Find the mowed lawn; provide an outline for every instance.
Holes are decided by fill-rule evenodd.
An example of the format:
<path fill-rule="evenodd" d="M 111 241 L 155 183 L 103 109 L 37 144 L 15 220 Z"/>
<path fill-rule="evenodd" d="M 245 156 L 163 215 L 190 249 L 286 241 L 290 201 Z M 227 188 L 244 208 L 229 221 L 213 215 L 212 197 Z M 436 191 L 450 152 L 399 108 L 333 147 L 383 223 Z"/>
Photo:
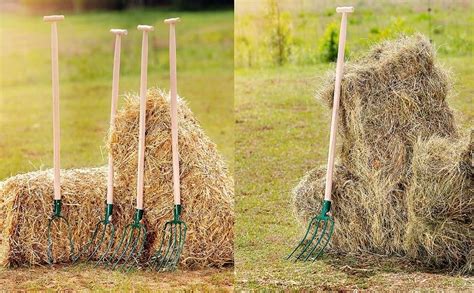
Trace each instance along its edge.
<path fill-rule="evenodd" d="M 415 265 L 397 257 L 369 256 L 362 258 L 351 255 L 340 255 L 328 254 L 321 260 L 311 263 L 293 263 L 284 259 L 291 251 L 303 235 L 306 228 L 299 225 L 294 215 L 291 200 L 291 192 L 304 174 L 316 166 L 326 164 L 329 137 L 330 113 L 328 108 L 315 100 L 315 92 L 328 70 L 335 70 L 335 64 L 320 64 L 306 65 L 293 63 L 282 67 L 253 67 L 235 69 L 236 141 L 236 236 L 236 287 L 243 290 L 267 288 L 321 290 L 368 289 L 376 291 L 441 290 L 445 289 L 468 291 L 474 287 L 474 278 L 433 271 L 421 270 Z M 435 42 L 439 49 L 439 60 L 453 71 L 454 88 L 448 102 L 455 111 L 460 126 L 465 132 L 471 128 L 474 117 L 474 67 L 471 53 L 455 54 L 462 37 L 470 39 L 466 25 L 472 22 L 472 16 L 459 9 L 438 19 L 436 26 L 445 31 L 434 36 Z M 402 8 L 403 13 L 387 16 L 387 12 L 393 10 L 372 11 L 367 2 L 363 9 L 356 8 L 348 27 L 349 58 L 360 56 L 368 46 L 369 29 L 376 26 L 382 31 L 391 18 L 402 17 L 413 31 L 426 31 L 427 20 L 416 15 L 421 12 Z M 317 25 L 319 20 L 325 23 L 341 21 L 338 15 L 305 11 L 292 14 L 298 20 L 316 19 L 312 24 Z M 304 40 L 316 47 L 317 35 Z M 300 24 L 295 20 L 293 31 L 295 35 L 299 33 Z M 439 15 L 446 12 L 439 7 L 435 12 Z M 445 32 L 456 30 L 457 36 Z M 314 27 L 315 31 L 325 31 L 320 27 Z M 258 40 L 264 40 L 265 36 L 259 35 Z M 245 26 L 240 33 L 245 34 Z M 467 41 L 461 46 L 468 46 Z"/>
<path fill-rule="evenodd" d="M 233 124 L 233 11 L 188 13 L 148 9 L 119 12 L 98 12 L 65 16 L 66 20 L 59 24 L 59 50 L 61 106 L 61 162 L 63 168 L 75 168 L 100 166 L 106 163 L 107 154 L 104 146 L 109 122 L 114 36 L 108 31 L 112 28 L 128 28 L 129 34 L 123 38 L 120 89 L 120 93 L 139 92 L 141 33 L 136 30 L 137 24 L 148 24 L 156 26 L 149 38 L 148 86 L 169 89 L 168 38 L 168 26 L 163 23 L 164 18 L 179 16 L 183 20 L 177 27 L 178 91 L 187 101 L 206 132 L 217 145 L 232 170 L 234 149 Z M 0 14 L 0 181 L 20 173 L 52 167 L 51 80 L 50 49 L 50 26 L 42 21 L 42 16 Z M 153 290 L 177 287 L 184 289 L 232 288 L 233 280 L 232 269 L 219 270 L 211 269 L 201 271 L 160 274 L 149 272 L 121 273 L 98 269 L 85 265 L 51 269 L 47 268 L 0 269 L 0 289 L 85 289 L 106 290 L 111 288 Z"/>

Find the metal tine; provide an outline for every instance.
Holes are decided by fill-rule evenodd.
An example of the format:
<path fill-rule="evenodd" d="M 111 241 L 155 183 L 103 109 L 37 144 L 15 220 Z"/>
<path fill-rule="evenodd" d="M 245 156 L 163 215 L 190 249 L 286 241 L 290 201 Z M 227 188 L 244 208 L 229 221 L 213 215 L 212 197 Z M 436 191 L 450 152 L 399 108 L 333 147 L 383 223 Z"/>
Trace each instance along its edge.
<path fill-rule="evenodd" d="M 171 270 L 174 269 L 175 263 L 177 261 L 175 261 L 177 254 L 178 250 L 176 249 L 179 245 L 179 243 L 177 240 L 177 226 L 180 224 L 173 224 L 174 229 L 171 230 L 175 233 L 173 233 L 173 238 L 172 247 L 170 255 L 166 261 L 166 262 L 164 265 L 164 267 L 169 267 Z"/>
<path fill-rule="evenodd" d="M 162 258 L 160 254 L 160 257 L 157 270 L 159 271 L 165 268 L 168 261 L 168 257 L 173 240 L 173 223 L 169 222 L 165 224 L 164 233 L 164 235 L 162 240 L 162 244 L 165 242 L 167 235 L 170 235 L 168 240 L 168 244 L 166 247 L 166 249 L 163 257 Z M 166 227 L 168 226 L 172 227 L 170 229 L 171 232 L 168 233 Z M 160 247 L 159 253 L 161 253 L 161 248 L 163 247 Z"/>
<path fill-rule="evenodd" d="M 303 238 L 302 239 L 292 252 L 287 256 L 287 260 L 291 258 L 296 251 L 298 251 L 303 244 L 307 242 L 306 241 L 308 235 L 311 230 L 313 223 L 316 219 L 316 217 L 313 217 L 309 225 Z"/>
<path fill-rule="evenodd" d="M 100 236 L 99 244 L 97 244 L 92 252 L 89 256 L 87 260 L 88 261 L 90 261 L 96 254 L 99 249 L 102 245 L 102 244 L 105 240 L 106 230 L 107 232 L 107 226 L 111 225 L 110 226 L 110 238 L 106 249 L 102 255 L 99 259 L 102 259 L 104 255 L 106 255 L 112 246 L 114 241 L 115 229 L 114 225 L 111 223 L 107 224 L 105 224 L 104 227 L 102 234 L 101 238 Z"/>
<path fill-rule="evenodd" d="M 320 256 L 323 254 L 324 250 L 328 244 L 331 238 L 333 232 L 334 226 L 334 222 L 332 219 L 330 222 L 331 224 L 330 229 L 328 234 L 323 234 L 328 236 L 325 238 L 324 244 L 320 250 L 319 251 L 317 255 L 313 258 L 313 262 Z"/>
<path fill-rule="evenodd" d="M 139 250 L 137 251 L 136 256 L 133 256 L 132 254 L 133 260 L 133 264 L 137 264 L 137 266 L 139 265 L 139 261 L 144 250 L 145 245 L 146 241 L 146 237 L 147 233 L 146 227 L 143 227 L 143 238 L 140 245 L 139 246 Z M 129 267 L 128 266 L 127 272 L 131 270 L 133 267 L 132 263 Z"/>
<path fill-rule="evenodd" d="M 115 237 L 115 228 L 112 224 L 111 227 L 111 231 L 109 243 L 106 249 L 99 259 L 97 261 L 95 265 L 96 266 L 100 265 L 104 260 L 108 261 L 108 258 L 106 258 L 109 253 L 109 252 L 113 246 Z"/>
<path fill-rule="evenodd" d="M 123 265 L 122 263 L 121 269 L 125 271 L 130 271 L 133 266 L 133 263 L 129 265 L 128 266 L 130 258 L 136 263 L 138 263 L 138 261 L 141 256 L 145 242 L 146 236 L 146 228 L 144 227 L 140 227 L 137 229 L 138 233 L 135 238 L 131 248 L 130 252 L 125 259 Z M 143 242 L 142 240 L 139 246 L 140 236 L 142 233 L 142 229 L 144 230 L 143 233 L 144 237 Z M 133 255 L 135 255 L 135 251 L 138 246 L 139 248 L 136 253 L 136 257 Z"/>
<path fill-rule="evenodd" d="M 168 242 L 168 244 L 165 251 L 158 257 L 156 270 L 160 271 L 171 270 L 176 269 L 177 263 L 183 247 L 187 229 L 186 225 L 183 223 L 172 223 L 168 222 L 165 226 L 171 226 L 168 233 L 165 231 L 163 240 L 162 240 L 158 254 L 163 250 L 163 243 Z M 164 241 L 166 240 L 166 235 L 169 235 L 168 241 Z"/>
<path fill-rule="evenodd" d="M 314 240 L 318 234 L 319 226 L 321 220 L 319 218 L 316 223 L 314 228 L 312 224 L 310 227 L 311 230 L 312 228 L 314 229 L 314 233 L 312 235 L 311 240 L 307 241 L 306 246 L 305 244 L 304 248 L 296 258 L 295 261 L 300 260 L 300 259 L 311 245 L 312 245 Z"/>
<path fill-rule="evenodd" d="M 53 223 L 55 220 L 59 221 L 59 222 L 58 226 L 62 225 L 60 224 L 61 220 L 65 222 L 66 224 L 67 235 L 69 243 L 70 249 L 69 255 L 69 259 L 72 260 L 74 259 L 74 244 L 72 238 L 72 233 L 69 222 L 68 223 L 67 219 L 62 216 L 57 214 L 53 214 L 53 216 L 49 219 L 48 224 L 47 234 L 48 240 L 47 252 L 48 260 L 48 264 L 52 265 L 54 261 L 52 249 L 53 245 L 52 236 L 51 238 L 52 232 L 52 227 Z M 58 227 L 59 231 L 60 227 Z"/>
<path fill-rule="evenodd" d="M 107 254 L 113 244 L 114 240 L 115 230 L 114 225 L 110 222 L 106 222 L 104 219 L 96 224 L 94 231 L 90 240 L 89 241 L 74 258 L 73 263 L 79 260 L 83 254 L 89 251 L 92 246 L 92 252 L 88 253 L 87 261 L 89 261 L 95 256 L 105 240 L 105 236 L 107 231 L 107 226 L 111 225 L 110 226 L 110 238 L 106 249 L 103 255 L 99 259 L 99 260 L 103 258 L 105 254 Z M 98 238 L 99 231 L 101 231 L 100 237 Z M 101 225 L 105 228 L 100 229 Z"/>
<path fill-rule="evenodd" d="M 116 249 L 115 252 L 112 257 L 111 260 L 113 262 L 112 269 L 114 269 L 123 258 L 128 249 L 128 246 L 129 248 L 133 233 L 133 229 L 131 228 L 132 224 L 130 224 L 125 227 L 125 229 L 119 245 Z M 130 237 L 126 237 L 126 236 L 130 230 Z M 125 240 L 125 245 L 123 249 L 122 251 L 122 246 L 124 243 Z M 116 257 L 118 253 L 118 257 L 115 261 L 115 255 Z"/>
<path fill-rule="evenodd" d="M 327 221 L 322 221 L 324 222 L 323 226 L 322 231 L 317 241 L 313 247 L 309 252 L 305 258 L 304 261 L 306 261 L 308 260 L 319 245 L 325 234 L 324 234 L 326 230 L 327 225 Z M 314 242 L 314 238 L 313 238 L 310 244 L 313 244 Z M 318 222 L 318 226 L 317 228 L 319 231 L 319 224 L 322 222 Z M 316 231 L 315 236 L 317 233 Z"/>

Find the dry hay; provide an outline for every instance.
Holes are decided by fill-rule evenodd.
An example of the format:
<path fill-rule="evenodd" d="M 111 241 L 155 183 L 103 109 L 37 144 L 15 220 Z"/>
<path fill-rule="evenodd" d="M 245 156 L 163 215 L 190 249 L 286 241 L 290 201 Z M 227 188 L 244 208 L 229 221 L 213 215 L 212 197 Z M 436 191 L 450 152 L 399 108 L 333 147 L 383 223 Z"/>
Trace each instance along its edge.
<path fill-rule="evenodd" d="M 411 150 L 418 137 L 428 137 L 435 134 L 444 137 L 456 136 L 456 129 L 453 114 L 445 100 L 450 86 L 448 78 L 449 73 L 435 62 L 435 52 L 428 39 L 419 34 L 411 37 L 402 37 L 396 40 L 382 42 L 371 49 L 367 55 L 354 62 L 350 62 L 345 66 L 341 92 L 339 123 L 339 134 L 342 147 L 340 156 L 342 164 L 355 174 L 362 177 L 377 173 L 385 179 L 391 180 L 395 185 L 404 182 L 411 157 Z M 320 91 L 318 97 L 332 107 L 334 88 L 334 76 L 330 76 Z"/>
<path fill-rule="evenodd" d="M 204 133 L 184 102 L 179 99 L 179 135 L 181 178 L 181 191 L 183 210 L 182 216 L 188 227 L 187 238 L 181 261 L 183 267 L 192 269 L 210 266 L 225 266 L 233 263 L 233 184 L 225 165 L 215 146 Z M 0 222 L 3 233 L 0 239 L 0 256 L 5 265 L 42 264 L 46 262 L 46 230 L 47 220 L 52 212 L 52 174 L 50 170 L 19 175 L 8 179 L 0 193 L 3 201 L 0 206 L 0 215 L 4 216 Z M 157 90 L 149 90 L 148 95 L 147 109 L 145 191 L 145 221 L 149 232 L 144 261 L 152 254 L 159 244 L 164 223 L 172 219 L 172 177 L 169 99 Z M 111 132 L 109 142 L 114 158 L 116 166 L 113 221 L 120 233 L 123 227 L 131 222 L 135 207 L 138 119 L 138 97 L 130 95 L 124 108 L 117 113 L 115 130 Z M 74 242 L 82 247 L 90 237 L 91 232 L 104 213 L 104 199 L 106 192 L 106 177 L 105 168 L 62 171 L 63 214 L 72 224 Z M 61 241 L 55 241 L 56 261 L 67 261 L 67 243 L 63 236 Z"/>
<path fill-rule="evenodd" d="M 380 196 L 384 192 L 373 188 L 375 182 L 368 182 L 356 177 L 341 165 L 336 165 L 334 170 L 332 199 L 334 203 L 333 207 L 333 214 L 336 220 L 335 230 L 331 240 L 330 245 L 334 250 L 347 253 L 373 252 L 382 254 L 391 253 L 400 253 L 405 231 L 404 216 L 397 213 L 394 207 L 387 204 L 390 199 L 384 202 Z M 302 226 L 306 226 L 310 219 L 320 212 L 322 200 L 324 196 L 325 184 L 326 166 L 320 166 L 308 172 L 293 190 L 293 200 L 295 208 L 295 214 Z M 384 221 L 380 222 L 380 213 L 385 215 Z M 378 208 L 374 213 L 373 208 Z M 394 192 L 393 195 L 401 195 Z"/>
<path fill-rule="evenodd" d="M 434 137 L 425 141 L 420 139 L 414 146 L 410 184 L 407 191 L 408 213 L 408 221 L 405 245 L 409 256 L 426 264 L 438 267 L 449 267 L 467 272 L 472 271 L 474 250 L 473 245 L 474 185 L 474 175 L 471 157 L 474 153 L 474 147 L 467 151 L 466 142 Z"/>
<path fill-rule="evenodd" d="M 233 208 L 233 183 L 226 166 L 216 147 L 205 134 L 184 101 L 178 99 L 179 140 L 181 192 L 183 211 L 182 217 L 188 227 L 186 242 L 181 263 L 187 267 L 200 267 L 209 265 L 222 266 L 233 262 L 234 219 Z M 159 90 L 150 90 L 148 94 L 146 124 L 145 174 L 144 201 L 146 219 L 150 228 L 150 239 L 161 237 L 161 231 L 165 222 L 172 219 L 173 196 L 172 195 L 171 128 L 169 101 Z M 114 130 L 110 137 L 108 145 L 113 155 L 116 166 L 116 183 L 119 189 L 128 191 L 126 200 L 131 204 L 135 202 L 135 195 L 137 160 L 139 101 L 137 97 L 129 97 L 123 109 L 117 113 Z M 157 249 L 160 241 L 154 241 L 150 247 Z"/>
<path fill-rule="evenodd" d="M 3 265 L 10 266 L 16 266 L 26 264 L 44 264 L 47 259 L 46 251 L 47 243 L 47 224 L 52 212 L 53 186 L 53 170 L 46 170 L 17 175 L 6 180 L 3 187 L 0 191 L 1 204 L 0 209 L 2 217 L 2 234 L 0 238 L 0 259 Z M 90 169 L 61 170 L 61 187 L 63 199 L 63 214 L 70 222 L 73 228 L 73 237 L 78 245 L 84 245 L 88 239 L 88 233 L 103 214 L 103 203 L 106 186 L 105 168 L 94 168 Z M 56 236 L 53 241 L 55 259 L 59 262 L 68 262 L 69 251 L 64 228 L 57 230 L 62 233 L 52 233 Z M 114 221 L 120 222 L 117 216 Z M 120 213 L 120 206 L 116 210 Z"/>
<path fill-rule="evenodd" d="M 353 252 L 368 251 L 386 255 L 395 254 L 406 255 L 407 225 L 409 218 L 407 191 L 410 187 L 412 172 L 413 148 L 419 139 L 427 139 L 434 135 L 447 139 L 456 140 L 458 136 L 453 114 L 446 101 L 450 86 L 447 72 L 435 62 L 435 53 L 428 40 L 419 34 L 381 43 L 372 48 L 368 54 L 357 61 L 347 64 L 342 82 L 341 101 L 341 110 L 339 116 L 339 139 L 341 149 L 334 181 L 334 213 L 337 222 L 331 248 L 343 252 Z M 304 203 L 296 205 L 296 215 L 306 223 L 307 217 L 319 211 L 319 207 L 324 194 L 325 168 L 316 168 L 307 174 L 293 192 L 295 202 L 299 199 Z M 334 88 L 334 76 L 330 75 L 319 92 L 319 98 L 331 107 Z M 455 257 L 452 263 L 444 263 L 444 267 L 456 269 L 454 262 L 463 261 Z M 425 264 L 441 267 L 441 262 L 426 259 Z M 456 246 L 457 242 L 452 242 L 453 250 L 460 251 L 464 246 Z M 447 251 L 445 259 L 455 255 Z M 440 222 L 432 228 L 439 229 Z M 419 240 L 416 245 L 426 245 Z M 414 216 L 410 212 L 410 220 Z M 438 259 L 444 258 L 439 254 Z"/>

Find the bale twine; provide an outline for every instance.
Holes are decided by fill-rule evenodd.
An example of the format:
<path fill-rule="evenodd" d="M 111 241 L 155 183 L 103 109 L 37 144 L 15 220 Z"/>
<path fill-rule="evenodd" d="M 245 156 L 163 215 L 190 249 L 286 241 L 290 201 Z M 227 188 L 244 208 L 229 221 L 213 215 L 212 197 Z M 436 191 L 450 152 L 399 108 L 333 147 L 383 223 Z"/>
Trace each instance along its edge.
<path fill-rule="evenodd" d="M 187 238 L 181 260 L 182 268 L 194 269 L 211 266 L 220 267 L 233 263 L 233 183 L 224 163 L 215 146 L 204 133 L 184 102 L 179 99 L 179 136 L 183 219 L 188 227 Z M 2 235 L 0 239 L 0 259 L 5 266 L 46 264 L 47 230 L 47 221 L 52 212 L 53 184 L 52 170 L 47 170 L 19 175 L 6 180 L 0 192 L 2 201 L 0 205 Z M 150 90 L 148 94 L 147 109 L 145 189 L 144 201 L 145 209 L 144 219 L 149 233 L 145 253 L 141 261 L 146 262 L 158 247 L 164 223 L 172 219 L 173 198 L 172 193 L 172 168 L 169 99 L 156 90 Z M 131 223 L 135 207 L 139 99 L 135 96 L 129 96 L 126 105 L 117 113 L 116 126 L 109 136 L 109 146 L 114 157 L 116 174 L 114 184 L 114 207 L 113 222 L 117 229 L 117 240 L 124 226 Z M 61 187 L 63 198 L 63 214 L 71 223 L 73 239 L 77 247 L 82 247 L 89 240 L 96 223 L 103 217 L 106 188 L 106 167 L 87 169 L 63 170 L 61 174 Z M 68 262 L 68 242 L 63 228 L 54 240 L 54 256 L 56 262 Z"/>

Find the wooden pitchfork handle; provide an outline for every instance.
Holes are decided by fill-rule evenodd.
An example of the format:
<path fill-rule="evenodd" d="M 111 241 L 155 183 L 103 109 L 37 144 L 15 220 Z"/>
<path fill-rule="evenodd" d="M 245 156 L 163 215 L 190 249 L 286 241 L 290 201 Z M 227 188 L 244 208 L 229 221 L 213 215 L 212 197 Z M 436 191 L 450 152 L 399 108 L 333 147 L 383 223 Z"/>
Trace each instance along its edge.
<path fill-rule="evenodd" d="M 338 119 L 337 118 L 340 99 L 341 86 L 341 82 L 343 74 L 344 56 L 347 22 L 347 14 L 354 11 L 354 7 L 339 7 L 336 9 L 337 13 L 342 13 L 342 17 L 339 38 L 338 54 L 337 58 L 336 75 L 332 114 L 331 123 L 330 137 L 328 158 L 325 190 L 324 201 L 331 201 L 332 186 L 334 165 L 336 142 L 337 126 Z"/>
<path fill-rule="evenodd" d="M 179 158 L 178 140 L 177 99 L 177 79 L 176 56 L 176 36 L 175 29 L 176 23 L 181 20 L 178 18 L 173 18 L 169 19 L 165 19 L 165 23 L 169 24 L 169 42 L 170 76 L 170 89 L 171 111 L 171 122 L 172 144 L 172 156 L 173 178 L 173 189 L 174 205 L 181 205 L 180 198 L 180 181 Z"/>
<path fill-rule="evenodd" d="M 51 23 L 51 52 L 52 74 L 52 88 L 53 110 L 53 162 L 54 178 L 53 182 L 54 188 L 54 201 L 61 201 L 60 175 L 60 118 L 59 95 L 59 77 L 58 54 L 58 45 L 57 22 L 64 20 L 64 15 L 51 15 L 49 16 L 44 16 L 43 21 Z"/>
<path fill-rule="evenodd" d="M 138 154 L 137 183 L 137 197 L 136 206 L 137 210 L 143 210 L 143 200 L 144 178 L 145 133 L 146 125 L 146 106 L 147 96 L 146 98 L 147 90 L 147 74 L 148 52 L 148 32 L 153 31 L 153 27 L 145 25 L 138 25 L 137 29 L 143 32 L 142 42 L 141 61 L 140 97 L 139 137 Z"/>
<path fill-rule="evenodd" d="M 113 66 L 112 96 L 111 101 L 110 130 L 115 127 L 115 117 L 117 109 L 119 86 L 120 63 L 121 45 L 121 37 L 127 34 L 127 30 L 121 29 L 112 29 L 109 31 L 115 35 L 114 57 Z M 107 204 L 113 204 L 113 188 L 114 172 L 113 159 L 111 151 L 108 156 L 108 169 L 107 192 Z"/>

